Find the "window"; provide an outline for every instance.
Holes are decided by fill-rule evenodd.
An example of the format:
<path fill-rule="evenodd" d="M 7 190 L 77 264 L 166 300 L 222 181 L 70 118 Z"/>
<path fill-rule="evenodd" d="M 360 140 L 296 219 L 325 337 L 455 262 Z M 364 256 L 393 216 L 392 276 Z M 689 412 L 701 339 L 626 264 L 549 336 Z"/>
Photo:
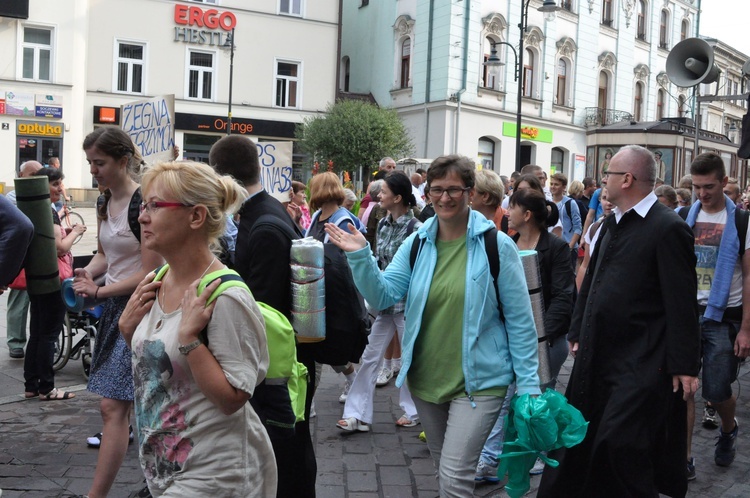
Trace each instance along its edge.
<path fill-rule="evenodd" d="M 120 92 L 141 94 L 144 93 L 143 85 L 144 79 L 144 63 L 145 45 L 136 43 L 116 42 L 116 48 L 117 52 L 115 57 L 116 73 L 115 91 Z"/>
<path fill-rule="evenodd" d="M 608 96 L 609 78 L 606 72 L 602 71 L 599 76 L 598 106 L 601 110 L 607 109 L 608 103 Z"/>
<path fill-rule="evenodd" d="M 557 67 L 557 86 L 555 103 L 562 106 L 566 105 L 567 97 L 567 64 L 564 59 L 559 59 Z"/>
<path fill-rule="evenodd" d="M 602 16 L 601 23 L 608 26 L 612 26 L 613 20 L 612 16 L 613 12 L 613 0 L 602 0 Z"/>
<path fill-rule="evenodd" d="M 279 13 L 283 14 L 301 16 L 301 6 L 302 0 L 279 0 Z"/>
<path fill-rule="evenodd" d="M 410 86 L 410 62 L 411 38 L 405 38 L 401 45 L 401 54 L 400 77 L 400 88 L 406 88 Z"/>
<path fill-rule="evenodd" d="M 298 108 L 298 98 L 300 71 L 300 63 L 296 62 L 277 61 L 276 74 L 276 88 L 275 103 L 276 107 L 293 108 Z"/>
<path fill-rule="evenodd" d="M 481 137 L 478 142 L 478 155 L 480 164 L 482 164 L 482 169 L 490 170 L 494 170 L 495 142 L 491 138 L 485 137 Z"/>
<path fill-rule="evenodd" d="M 551 151 L 551 169 L 553 173 L 563 173 L 564 170 L 565 152 L 564 150 L 558 147 L 554 147 Z"/>
<path fill-rule="evenodd" d="M 368 6 L 369 4 L 369 0 L 361 0 L 361 5 L 360 5 L 361 7 Z"/>
<path fill-rule="evenodd" d="M 573 4 L 572 0 L 562 0 L 561 3 L 560 7 L 565 10 L 572 12 L 573 10 Z"/>
<path fill-rule="evenodd" d="M 341 87 L 340 87 L 343 92 L 349 92 L 350 82 L 350 59 L 348 56 L 344 56 L 343 61 L 343 66 Z"/>
<path fill-rule="evenodd" d="M 665 9 L 661 11 L 660 20 L 660 33 L 659 44 L 660 48 L 667 48 L 668 40 L 668 18 L 669 14 L 667 10 Z"/>
<path fill-rule="evenodd" d="M 495 90 L 499 89 L 498 83 L 499 67 L 496 66 L 492 67 L 485 65 L 491 55 L 493 45 L 497 47 L 496 40 L 486 36 L 484 44 L 484 51 L 482 69 L 481 87 Z M 499 54 L 497 54 L 498 58 Z"/>
<path fill-rule="evenodd" d="M 665 91 L 660 89 L 657 93 L 657 100 L 656 119 L 661 121 L 664 117 L 665 93 Z"/>
<path fill-rule="evenodd" d="M 190 50 L 188 52 L 188 89 L 187 94 L 188 98 L 206 100 L 213 100 L 213 94 L 215 73 L 213 53 Z"/>
<path fill-rule="evenodd" d="M 687 19 L 683 19 L 681 23 L 681 31 L 680 40 L 682 41 L 688 38 L 689 30 L 689 23 Z"/>
<path fill-rule="evenodd" d="M 634 107 L 634 117 L 635 121 L 641 121 L 643 108 L 644 91 L 644 87 L 643 83 L 639 81 L 635 84 Z"/>
<path fill-rule="evenodd" d="M 641 40 L 646 40 L 646 11 L 647 13 L 646 5 L 644 0 L 638 0 L 637 23 L 637 38 Z"/>
<path fill-rule="evenodd" d="M 523 73 L 523 97 L 533 97 L 534 69 L 534 64 L 535 60 L 533 51 L 529 49 L 525 49 L 525 61 Z"/>
<path fill-rule="evenodd" d="M 52 39 L 52 29 L 24 27 L 22 49 L 22 78 L 37 81 L 51 81 Z"/>

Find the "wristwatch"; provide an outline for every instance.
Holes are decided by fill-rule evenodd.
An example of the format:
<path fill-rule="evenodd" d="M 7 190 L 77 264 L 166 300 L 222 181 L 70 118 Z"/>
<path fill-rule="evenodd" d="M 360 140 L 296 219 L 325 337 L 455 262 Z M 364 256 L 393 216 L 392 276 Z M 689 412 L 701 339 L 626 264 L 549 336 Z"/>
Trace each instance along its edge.
<path fill-rule="evenodd" d="M 184 355 L 188 355 L 190 352 L 198 347 L 202 344 L 202 341 L 198 340 L 196 340 L 186 345 L 180 345 L 178 348 L 179 352 Z"/>

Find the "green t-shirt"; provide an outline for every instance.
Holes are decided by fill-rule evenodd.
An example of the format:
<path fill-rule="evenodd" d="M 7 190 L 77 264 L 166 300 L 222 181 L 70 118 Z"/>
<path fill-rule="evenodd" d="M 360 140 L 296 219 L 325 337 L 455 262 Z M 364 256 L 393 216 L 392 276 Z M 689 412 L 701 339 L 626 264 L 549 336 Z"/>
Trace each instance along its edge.
<path fill-rule="evenodd" d="M 420 331 L 414 346 L 412 363 L 408 373 L 408 385 L 411 392 L 421 399 L 433 403 L 443 403 L 465 395 L 465 384 L 462 366 L 462 338 L 467 258 L 466 236 L 450 241 L 437 241 L 437 261 L 423 315 Z"/>

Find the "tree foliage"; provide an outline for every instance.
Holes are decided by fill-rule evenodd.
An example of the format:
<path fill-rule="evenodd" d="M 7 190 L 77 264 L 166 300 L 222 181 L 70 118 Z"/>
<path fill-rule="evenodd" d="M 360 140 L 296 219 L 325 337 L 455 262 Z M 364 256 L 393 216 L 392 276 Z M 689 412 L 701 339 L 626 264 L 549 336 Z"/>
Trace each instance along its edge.
<path fill-rule="evenodd" d="M 310 163 L 319 162 L 323 171 L 329 161 L 333 161 L 333 168 L 335 172 L 356 170 L 362 165 L 365 173 L 382 158 L 388 156 L 398 159 L 410 155 L 413 150 L 413 145 L 404 125 L 395 110 L 380 108 L 371 103 L 353 100 L 341 100 L 327 107 L 326 115 L 305 118 L 304 123 L 297 127 L 296 134 L 302 149 L 309 157 Z"/>

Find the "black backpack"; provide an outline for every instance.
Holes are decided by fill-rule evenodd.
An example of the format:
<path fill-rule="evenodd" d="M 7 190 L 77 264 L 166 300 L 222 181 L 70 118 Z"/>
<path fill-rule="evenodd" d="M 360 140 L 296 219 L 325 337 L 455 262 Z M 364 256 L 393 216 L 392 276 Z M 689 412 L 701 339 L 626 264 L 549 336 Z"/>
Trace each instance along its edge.
<path fill-rule="evenodd" d="M 735 224 L 738 235 L 740 246 L 738 251 L 741 259 L 744 254 L 745 250 L 745 244 L 748 228 L 748 224 L 750 220 L 750 211 L 748 211 L 737 208 L 735 210 Z M 690 207 L 683 207 L 676 213 L 684 220 L 686 220 L 690 210 Z"/>
<path fill-rule="evenodd" d="M 348 362 L 358 362 L 368 342 L 370 323 L 364 301 L 356 288 L 348 262 L 343 251 L 331 243 L 324 243 L 324 259 L 326 318 L 326 339 L 316 343 L 306 343 L 305 348 L 309 351 L 316 362 L 335 366 L 344 365 Z M 276 227 L 293 240 L 301 238 L 299 234 L 294 232 L 290 227 L 273 215 L 262 215 L 253 226 L 253 230 L 262 225 L 270 225 Z"/>
<path fill-rule="evenodd" d="M 140 212 L 140 206 L 142 202 L 142 196 L 141 189 L 139 186 L 132 195 L 128 207 L 128 211 L 127 215 L 129 227 L 140 244 L 141 241 L 141 228 L 138 219 Z M 107 197 L 103 193 L 97 198 L 96 209 L 98 214 L 104 214 L 105 206 L 108 201 Z"/>

